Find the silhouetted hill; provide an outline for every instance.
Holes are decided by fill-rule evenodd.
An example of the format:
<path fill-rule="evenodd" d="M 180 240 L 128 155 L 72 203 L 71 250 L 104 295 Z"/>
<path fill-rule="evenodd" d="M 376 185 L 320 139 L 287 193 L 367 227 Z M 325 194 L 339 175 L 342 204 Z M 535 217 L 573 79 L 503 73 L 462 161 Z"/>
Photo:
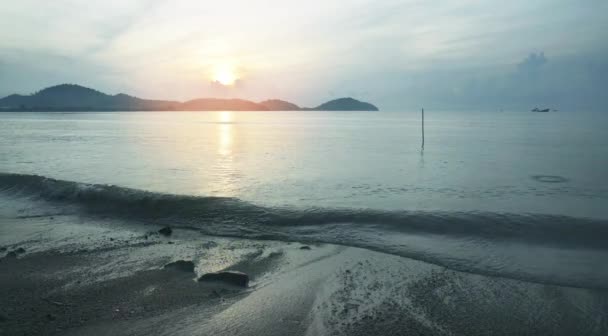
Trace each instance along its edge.
<path fill-rule="evenodd" d="M 88 88 L 77 85 L 69 84 L 62 84 L 57 86 L 49 87 L 29 96 L 17 95 L 11 95 L 0 100 L 0 108 L 14 110 L 34 110 L 38 111 L 69 110 L 83 110 L 87 111 L 94 110 L 162 110 L 171 109 L 179 105 L 180 102 L 155 100 L 146 100 L 124 94 L 110 95 Z"/>
<path fill-rule="evenodd" d="M 0 108 L 3 107 L 18 107 L 20 106 L 24 103 L 26 96 L 16 94 L 12 94 L 2 99 L 0 99 Z"/>
<path fill-rule="evenodd" d="M 301 108 L 295 104 L 286 101 L 275 99 L 271 99 L 258 103 L 263 106 L 268 110 L 273 111 L 294 111 L 301 110 Z"/>
<path fill-rule="evenodd" d="M 178 108 L 179 110 L 194 111 L 258 111 L 263 111 L 268 110 L 266 107 L 248 100 L 236 99 L 226 99 L 206 98 L 198 99 L 188 101 L 181 104 Z"/>
<path fill-rule="evenodd" d="M 191 100 L 185 102 L 143 99 L 124 94 L 110 95 L 82 86 L 70 84 L 62 84 L 44 89 L 31 95 L 22 95 L 14 94 L 0 99 L 0 111 L 181 111 L 219 111 L 223 110 L 234 111 L 287 111 L 310 110 L 353 111 L 376 111 L 377 109 L 374 105 L 349 98 L 343 98 L 331 101 L 314 108 L 301 108 L 295 104 L 283 100 L 273 99 L 257 103 L 248 100 L 238 99 L 227 99 L 205 98 Z"/>
<path fill-rule="evenodd" d="M 378 111 L 378 108 L 370 103 L 362 102 L 352 98 L 340 98 L 324 103 L 313 109 L 315 110 L 332 111 Z"/>

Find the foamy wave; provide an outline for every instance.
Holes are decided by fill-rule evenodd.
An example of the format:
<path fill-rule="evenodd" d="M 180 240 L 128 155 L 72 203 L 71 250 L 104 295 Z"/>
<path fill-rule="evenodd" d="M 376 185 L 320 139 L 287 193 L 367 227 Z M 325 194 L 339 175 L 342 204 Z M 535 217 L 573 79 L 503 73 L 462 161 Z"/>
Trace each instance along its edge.
<path fill-rule="evenodd" d="M 496 250 L 488 246 L 494 244 L 523 244 L 539 251 L 543 249 L 596 250 L 605 255 L 608 250 L 605 242 L 608 237 L 608 221 L 604 220 L 553 215 L 480 212 L 413 211 L 384 211 L 369 209 L 359 209 L 264 207 L 233 198 L 188 196 L 157 193 L 109 185 L 89 184 L 58 180 L 41 176 L 0 173 L 0 193 L 9 197 L 41 199 L 60 206 L 69 205 L 91 215 L 112 216 L 147 223 L 165 224 L 199 231 L 206 234 L 247 238 L 330 243 L 366 248 L 443 265 L 457 270 L 503 276 L 540 282 L 604 288 L 605 278 L 603 272 L 580 279 L 575 274 L 562 277 L 535 273 L 533 267 L 528 271 L 516 265 L 505 266 L 509 261 L 504 259 L 498 263 L 485 257 L 484 253 L 491 253 Z M 461 251 L 447 250 L 438 253 L 437 245 L 456 240 Z M 419 240 L 412 240 L 411 236 L 434 237 L 429 246 L 421 245 Z M 473 250 L 477 251 L 475 256 L 470 256 Z"/>
<path fill-rule="evenodd" d="M 284 227 L 300 227 L 345 224 L 372 226 L 379 230 L 402 232 L 415 232 L 456 236 L 474 236 L 492 239 L 513 240 L 562 245 L 592 247 L 606 247 L 604 238 L 608 236 L 608 221 L 595 219 L 570 217 L 558 215 L 481 212 L 409 211 L 384 211 L 369 209 L 358 209 L 262 207 L 235 198 L 190 196 L 158 193 L 109 185 L 91 184 L 65 181 L 34 175 L 0 173 L 0 191 L 11 196 L 40 198 L 49 201 L 77 205 L 90 212 L 149 220 L 170 219 L 181 224 L 199 227 L 225 225 L 244 226 L 245 231 L 261 231 L 265 226 L 269 232 Z"/>

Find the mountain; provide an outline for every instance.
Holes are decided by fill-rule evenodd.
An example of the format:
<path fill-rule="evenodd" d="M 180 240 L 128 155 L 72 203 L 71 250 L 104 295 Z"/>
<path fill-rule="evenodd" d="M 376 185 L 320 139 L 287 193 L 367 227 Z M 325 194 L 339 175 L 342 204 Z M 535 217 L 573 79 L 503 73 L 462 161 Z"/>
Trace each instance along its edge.
<path fill-rule="evenodd" d="M 324 103 L 313 109 L 315 110 L 328 111 L 378 111 L 378 108 L 370 103 L 362 102 L 352 98 L 340 98 Z"/>
<path fill-rule="evenodd" d="M 315 108 L 301 108 L 297 105 L 286 101 L 275 99 L 268 100 L 258 103 L 241 99 L 228 99 L 206 98 L 196 99 L 185 102 L 143 99 L 125 94 L 109 95 L 96 90 L 73 84 L 62 84 L 44 89 L 31 95 L 22 95 L 14 94 L 0 99 L 0 111 L 219 111 L 288 111 L 311 110 L 346 111 L 375 111 L 379 110 L 374 105 L 356 100 L 352 98 L 341 98 L 322 104 Z"/>
<path fill-rule="evenodd" d="M 297 105 L 286 101 L 275 99 L 269 99 L 271 100 L 266 100 L 259 103 L 260 105 L 264 106 L 267 110 L 272 111 L 294 111 L 301 110 L 301 108 Z"/>
<path fill-rule="evenodd" d="M 237 99 L 226 99 L 206 98 L 198 99 L 188 101 L 181 104 L 178 108 L 179 110 L 192 111 L 227 111 L 225 110 L 234 111 L 266 111 L 268 109 L 261 105 L 247 100 Z"/>
<path fill-rule="evenodd" d="M 149 100 L 142 99 L 124 94 L 110 95 L 88 88 L 82 86 L 70 84 L 62 84 L 57 86 L 49 87 L 29 96 L 17 95 L 11 95 L 0 100 L 0 109 L 9 110 L 29 110 L 42 111 L 65 110 L 83 110 L 87 111 L 96 110 L 104 111 L 111 110 L 164 110 L 176 108 L 180 103 L 173 101 Z"/>

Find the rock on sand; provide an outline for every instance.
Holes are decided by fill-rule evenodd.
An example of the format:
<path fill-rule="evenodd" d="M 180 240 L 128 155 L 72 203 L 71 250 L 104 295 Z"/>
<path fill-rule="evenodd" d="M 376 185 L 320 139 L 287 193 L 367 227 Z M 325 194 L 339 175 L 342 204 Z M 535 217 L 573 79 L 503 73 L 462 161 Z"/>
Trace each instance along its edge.
<path fill-rule="evenodd" d="M 201 276 L 198 280 L 200 282 L 222 282 L 242 287 L 247 287 L 249 282 L 249 276 L 245 273 L 234 271 L 224 271 L 220 272 L 208 273 Z"/>
<path fill-rule="evenodd" d="M 165 269 L 175 270 L 185 272 L 193 273 L 194 271 L 195 266 L 193 262 L 192 261 L 180 260 L 179 260 L 165 265 L 164 268 Z"/>

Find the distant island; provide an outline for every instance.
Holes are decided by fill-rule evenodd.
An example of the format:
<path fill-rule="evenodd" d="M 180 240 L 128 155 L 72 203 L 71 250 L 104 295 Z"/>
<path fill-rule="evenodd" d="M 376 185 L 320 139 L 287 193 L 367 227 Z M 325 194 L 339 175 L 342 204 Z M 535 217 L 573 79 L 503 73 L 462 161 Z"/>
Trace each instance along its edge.
<path fill-rule="evenodd" d="M 330 101 L 313 108 L 300 107 L 295 104 L 282 100 L 274 99 L 257 102 L 240 99 L 228 99 L 206 98 L 196 99 L 183 102 L 176 101 L 143 99 L 125 94 L 109 95 L 96 90 L 73 84 L 62 84 L 44 89 L 32 95 L 22 95 L 14 94 L 0 99 L 0 110 L 5 112 L 26 111 L 44 112 L 51 111 L 216 111 L 220 110 L 231 111 L 378 111 L 377 107 L 369 103 L 359 101 L 352 98 L 342 98 Z"/>

